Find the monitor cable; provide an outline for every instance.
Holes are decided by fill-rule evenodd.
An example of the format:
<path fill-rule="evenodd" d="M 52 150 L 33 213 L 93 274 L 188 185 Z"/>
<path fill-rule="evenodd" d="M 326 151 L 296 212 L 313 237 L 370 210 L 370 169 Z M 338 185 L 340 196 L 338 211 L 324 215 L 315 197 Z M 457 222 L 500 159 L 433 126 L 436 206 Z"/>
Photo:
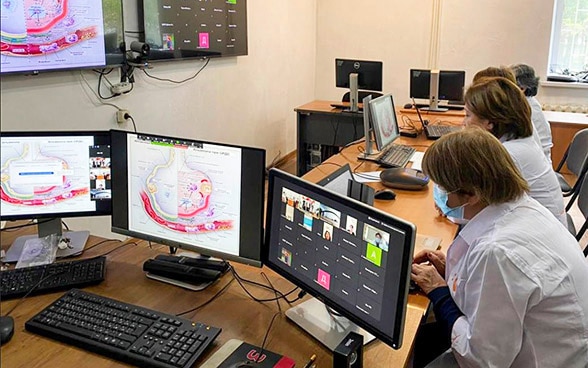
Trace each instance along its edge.
<path fill-rule="evenodd" d="M 250 280 L 243 278 L 237 273 L 235 269 L 231 267 L 230 270 L 241 287 L 251 299 L 257 302 L 269 302 L 274 301 L 277 299 L 283 299 L 289 304 L 291 304 L 298 300 L 302 299 L 306 295 L 306 291 L 300 291 L 295 299 L 289 300 L 287 297 L 295 292 L 299 288 L 296 287 L 290 291 L 285 293 L 267 286 L 263 284 Z M 251 294 L 251 292 L 247 289 L 243 283 L 247 283 L 276 292 L 280 295 L 276 298 L 260 299 Z"/>
<path fill-rule="evenodd" d="M 62 274 L 66 272 L 66 270 L 62 270 L 61 272 L 53 273 L 54 274 L 45 275 L 46 269 L 45 267 L 41 276 L 40 280 L 27 291 L 25 295 L 23 295 L 13 307 L 9 309 L 9 311 L 4 315 L 5 317 L 10 315 L 18 306 L 22 304 L 27 297 L 45 281 L 55 276 L 57 276 Z"/>
<path fill-rule="evenodd" d="M 202 308 L 211 303 L 224 293 L 235 279 L 233 276 L 219 291 L 208 300 L 205 302 L 195 307 L 180 313 L 175 314 L 175 316 L 179 317 L 187 314 L 193 312 L 197 311 Z M 231 267 L 232 269 L 232 266 L 228 266 Z"/>
<path fill-rule="evenodd" d="M 178 81 L 166 78 L 162 78 L 154 76 L 150 74 L 144 69 L 142 69 L 143 73 L 150 78 L 160 81 L 173 83 L 176 84 L 181 84 L 196 78 L 206 67 L 210 61 L 210 58 L 207 57 L 205 62 L 195 74 L 187 78 Z"/>

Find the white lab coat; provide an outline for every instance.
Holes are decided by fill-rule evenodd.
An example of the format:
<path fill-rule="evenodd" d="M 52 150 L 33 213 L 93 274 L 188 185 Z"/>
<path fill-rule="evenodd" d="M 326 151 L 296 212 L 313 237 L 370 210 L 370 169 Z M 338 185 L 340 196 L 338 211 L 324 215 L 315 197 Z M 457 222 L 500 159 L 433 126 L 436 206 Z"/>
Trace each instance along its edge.
<path fill-rule="evenodd" d="M 453 356 L 446 354 L 430 364 L 431 367 L 446 367 L 456 363 L 461 367 L 507 367 L 520 368 L 547 367 L 585 368 L 588 364 L 588 265 L 576 240 L 546 209 L 526 194 L 520 199 L 510 203 L 485 208 L 466 225 L 450 247 L 447 255 L 446 278 L 452 297 L 464 315 L 458 318 L 452 329 L 452 348 Z"/>

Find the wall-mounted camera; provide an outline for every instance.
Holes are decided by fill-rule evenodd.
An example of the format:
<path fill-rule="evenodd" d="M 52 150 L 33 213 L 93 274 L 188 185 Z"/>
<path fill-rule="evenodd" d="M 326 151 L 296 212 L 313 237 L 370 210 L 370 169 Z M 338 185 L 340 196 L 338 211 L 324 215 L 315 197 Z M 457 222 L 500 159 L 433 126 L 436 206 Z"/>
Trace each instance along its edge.
<path fill-rule="evenodd" d="M 142 42 L 136 41 L 132 41 L 130 45 L 131 51 L 138 53 L 140 58 L 146 58 L 149 56 L 150 50 L 150 46 L 147 44 Z"/>

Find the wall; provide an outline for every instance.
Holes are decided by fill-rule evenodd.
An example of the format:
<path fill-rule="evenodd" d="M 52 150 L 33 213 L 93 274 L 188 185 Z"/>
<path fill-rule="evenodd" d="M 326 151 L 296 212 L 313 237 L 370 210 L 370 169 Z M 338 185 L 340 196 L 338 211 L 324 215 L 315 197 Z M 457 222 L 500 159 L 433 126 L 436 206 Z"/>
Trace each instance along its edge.
<path fill-rule="evenodd" d="M 266 149 L 268 162 L 278 155 L 284 155 L 295 149 L 295 107 L 313 99 L 315 78 L 316 0 L 278 1 L 248 0 L 248 33 L 249 47 L 248 56 L 222 59 L 212 59 L 204 71 L 194 80 L 178 85 L 148 79 L 141 71 L 135 71 L 136 81 L 134 90 L 129 94 L 108 101 L 130 111 L 140 131 L 261 147 Z M 81 73 L 95 91 L 98 77 L 90 71 L 46 73 L 36 76 L 1 76 L 1 130 L 33 130 L 104 129 L 119 128 L 132 130 L 132 125 L 117 126 L 114 107 L 101 105 L 83 81 Z M 202 61 L 157 63 L 148 72 L 159 77 L 180 80 L 192 75 L 201 67 Z M 90 229 L 95 234 L 110 236 L 110 217 L 91 222 L 87 219 L 68 220 L 69 227 Z M 136 29 L 137 21 L 125 13 L 126 29 Z M 116 82 L 118 75 L 111 79 Z"/>
<path fill-rule="evenodd" d="M 409 102 L 409 68 L 429 68 L 429 52 L 434 0 L 416 0 L 412 1 L 392 0 L 381 1 L 367 0 L 360 3 L 350 0 L 322 0 L 317 3 L 317 72 L 316 99 L 338 100 L 345 91 L 334 86 L 334 58 L 339 57 L 372 60 L 382 60 L 384 64 L 384 91 L 394 94 L 397 106 Z M 477 71 L 491 65 L 498 66 L 524 62 L 533 66 L 544 81 L 547 69 L 553 0 L 538 1 L 532 0 L 481 0 L 473 1 L 451 0 L 435 0 L 440 2 L 440 37 L 437 68 L 446 69 L 457 69 L 466 70 L 466 85 Z M 538 97 L 543 103 L 572 104 L 587 104 L 588 89 L 541 87 Z"/>

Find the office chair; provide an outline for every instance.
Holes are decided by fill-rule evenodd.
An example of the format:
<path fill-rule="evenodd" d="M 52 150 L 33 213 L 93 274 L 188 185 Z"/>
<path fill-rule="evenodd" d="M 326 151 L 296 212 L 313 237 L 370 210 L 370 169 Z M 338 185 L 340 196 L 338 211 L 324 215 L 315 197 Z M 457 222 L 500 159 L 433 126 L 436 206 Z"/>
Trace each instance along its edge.
<path fill-rule="evenodd" d="M 359 102 L 363 101 L 364 98 L 370 95 L 372 95 L 372 99 L 382 96 L 382 93 L 369 91 L 358 91 L 358 100 Z M 348 91 L 343 95 L 342 100 L 342 102 L 350 102 L 350 91 Z"/>
<path fill-rule="evenodd" d="M 562 158 L 555 170 L 559 182 L 564 196 L 572 196 L 566 208 L 567 212 L 578 195 L 578 190 L 584 176 L 588 170 L 588 128 L 586 128 L 577 132 L 574 136 Z M 576 184 L 572 186 L 568 183 L 560 172 L 564 164 L 565 163 L 568 168 L 577 178 Z"/>
<path fill-rule="evenodd" d="M 582 182 L 579 187 L 577 198 L 577 205 L 580 211 L 584 217 L 584 223 L 577 232 L 574 225 L 568 209 L 566 215 L 568 224 L 568 228 L 579 242 L 588 228 L 588 176 L 584 176 Z M 584 250 L 584 254 L 588 256 L 588 246 Z"/>

